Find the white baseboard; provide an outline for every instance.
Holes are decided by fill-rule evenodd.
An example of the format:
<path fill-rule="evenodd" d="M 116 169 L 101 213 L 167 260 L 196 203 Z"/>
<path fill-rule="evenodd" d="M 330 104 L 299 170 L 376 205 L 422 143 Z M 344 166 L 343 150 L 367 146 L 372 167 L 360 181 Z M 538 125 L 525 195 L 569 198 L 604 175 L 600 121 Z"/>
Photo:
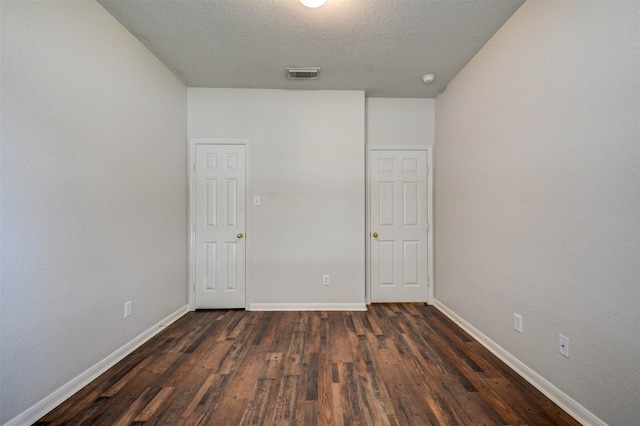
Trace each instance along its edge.
<path fill-rule="evenodd" d="M 518 359 L 463 319 L 446 306 L 436 299 L 433 305 L 458 325 L 521 376 L 545 395 L 580 423 L 584 425 L 603 426 L 607 426 L 607 424 L 585 408 Z"/>
<path fill-rule="evenodd" d="M 19 426 L 32 424 L 44 416 L 110 368 L 120 361 L 154 336 L 188 312 L 188 306 L 185 305 L 156 324 L 93 366 L 70 381 L 39 402 L 34 405 L 8 422 L 3 426 Z"/>
<path fill-rule="evenodd" d="M 247 310 L 254 311 L 367 311 L 366 303 L 252 303 Z"/>

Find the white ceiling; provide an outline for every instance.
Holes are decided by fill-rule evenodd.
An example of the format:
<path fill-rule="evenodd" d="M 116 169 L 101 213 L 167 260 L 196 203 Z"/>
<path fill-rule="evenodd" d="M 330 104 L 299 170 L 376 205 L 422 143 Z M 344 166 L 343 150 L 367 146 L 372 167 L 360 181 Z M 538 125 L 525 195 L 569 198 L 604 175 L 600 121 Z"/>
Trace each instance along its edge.
<path fill-rule="evenodd" d="M 354 90 L 365 90 L 368 97 L 397 97 L 432 98 L 442 91 L 451 80 L 518 8 L 525 0 L 329 0 L 320 8 L 310 9 L 293 0 L 97 0 L 189 87 Z M 294 81 L 286 79 L 285 68 L 289 66 L 317 66 L 321 68 L 319 80 Z M 420 77 L 427 73 L 436 74 L 435 82 L 430 87 L 423 84 Z"/>

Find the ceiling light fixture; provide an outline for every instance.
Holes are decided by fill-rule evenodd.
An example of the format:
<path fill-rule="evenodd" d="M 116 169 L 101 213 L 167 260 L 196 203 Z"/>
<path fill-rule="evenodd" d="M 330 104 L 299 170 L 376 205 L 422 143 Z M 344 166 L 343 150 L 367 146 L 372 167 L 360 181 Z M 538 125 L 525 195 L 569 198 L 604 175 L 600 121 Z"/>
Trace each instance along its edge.
<path fill-rule="evenodd" d="M 424 84 L 430 84 L 434 82 L 435 76 L 434 74 L 424 74 L 426 75 L 422 76 L 422 80 Z"/>
<path fill-rule="evenodd" d="M 316 8 L 321 6 L 327 1 L 325 0 L 298 0 L 305 6 L 311 8 Z"/>

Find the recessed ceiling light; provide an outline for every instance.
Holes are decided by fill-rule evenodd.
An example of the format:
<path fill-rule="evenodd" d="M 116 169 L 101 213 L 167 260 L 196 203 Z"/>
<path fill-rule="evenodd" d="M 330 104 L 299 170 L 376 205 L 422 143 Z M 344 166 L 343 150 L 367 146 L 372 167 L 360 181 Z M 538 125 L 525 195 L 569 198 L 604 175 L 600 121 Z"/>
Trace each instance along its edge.
<path fill-rule="evenodd" d="M 426 75 L 422 76 L 422 80 L 424 84 L 430 84 L 434 82 L 435 76 L 434 74 L 424 74 Z"/>
<path fill-rule="evenodd" d="M 311 8 L 316 8 L 321 6 L 327 1 L 325 0 L 299 0 L 303 5 L 308 7 Z"/>

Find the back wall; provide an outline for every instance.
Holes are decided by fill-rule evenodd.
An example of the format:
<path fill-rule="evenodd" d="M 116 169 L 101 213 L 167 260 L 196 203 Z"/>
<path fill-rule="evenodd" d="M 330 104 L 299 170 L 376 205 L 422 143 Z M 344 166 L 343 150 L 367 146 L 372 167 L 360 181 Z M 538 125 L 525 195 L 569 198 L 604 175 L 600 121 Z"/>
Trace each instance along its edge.
<path fill-rule="evenodd" d="M 250 196 L 261 195 L 261 206 L 250 206 L 250 309 L 281 308 L 289 304 L 310 304 L 327 308 L 347 303 L 364 307 L 365 287 L 365 214 L 365 141 L 364 136 L 365 100 L 363 91 L 307 91 L 189 88 L 188 93 L 188 126 L 190 138 L 250 138 L 251 160 Z M 322 286 L 322 274 L 331 275 L 331 286 Z"/>

